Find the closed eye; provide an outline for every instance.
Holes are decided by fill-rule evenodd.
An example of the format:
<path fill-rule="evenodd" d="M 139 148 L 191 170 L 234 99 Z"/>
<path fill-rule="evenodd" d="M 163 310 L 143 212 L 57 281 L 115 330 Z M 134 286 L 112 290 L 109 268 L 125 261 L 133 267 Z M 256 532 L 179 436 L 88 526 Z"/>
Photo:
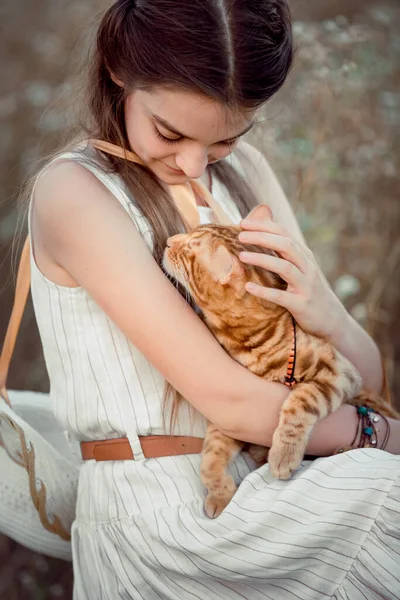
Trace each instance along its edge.
<path fill-rule="evenodd" d="M 156 126 L 154 126 L 155 132 L 158 138 L 162 141 L 168 144 L 175 144 L 182 140 L 183 139 L 182 137 L 174 138 L 169 138 L 165 136 L 158 130 Z"/>
<path fill-rule="evenodd" d="M 181 137 L 173 138 L 169 138 L 162 134 L 154 124 L 154 126 L 155 132 L 157 137 L 162 141 L 165 143 L 170 144 L 176 144 L 183 140 L 185 138 Z M 234 144 L 239 140 L 241 136 L 238 136 L 238 137 L 228 140 L 217 142 L 216 141 L 216 145 L 230 146 Z"/>
<path fill-rule="evenodd" d="M 239 140 L 241 136 L 234 138 L 233 139 L 220 142 L 219 143 L 219 144 L 229 146 L 234 144 Z"/>

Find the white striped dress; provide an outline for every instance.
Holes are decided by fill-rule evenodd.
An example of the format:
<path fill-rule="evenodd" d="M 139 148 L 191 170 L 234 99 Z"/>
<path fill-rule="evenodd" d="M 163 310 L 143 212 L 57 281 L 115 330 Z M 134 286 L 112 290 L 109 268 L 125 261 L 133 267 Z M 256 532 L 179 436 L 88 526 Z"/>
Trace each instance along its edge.
<path fill-rule="evenodd" d="M 324 599 L 357 600 L 400 599 L 400 458 L 378 450 L 360 450 L 303 464 L 289 481 L 273 480 L 266 465 L 256 471 L 247 455 L 240 455 L 230 469 L 240 487 L 225 511 L 215 520 L 208 519 L 203 512 L 204 491 L 199 478 L 200 455 L 144 459 L 138 436 L 166 433 L 162 413 L 163 378 L 121 332 L 83 288 L 67 288 L 49 281 L 39 270 L 32 257 L 32 294 L 50 380 L 56 415 L 66 432 L 80 440 L 128 436 L 136 461 L 86 462 L 81 469 L 76 519 L 72 533 L 75 581 L 74 600 L 179 600 L 311 600 Z M 102 173 L 93 151 L 78 149 L 62 156 L 80 162 L 94 173 L 125 208 L 151 249 L 152 238 L 149 226 L 116 176 Z M 204 436 L 205 421 L 199 414 L 193 422 L 188 411 L 181 412 L 176 434 Z M 239 213 L 221 182 L 213 181 L 213 194 L 235 221 L 239 220 Z"/>

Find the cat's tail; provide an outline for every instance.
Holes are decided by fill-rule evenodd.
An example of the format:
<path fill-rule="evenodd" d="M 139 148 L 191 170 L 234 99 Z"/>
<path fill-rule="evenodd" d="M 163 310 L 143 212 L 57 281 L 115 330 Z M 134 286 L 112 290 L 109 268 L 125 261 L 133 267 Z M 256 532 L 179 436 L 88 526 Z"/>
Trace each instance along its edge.
<path fill-rule="evenodd" d="M 391 405 L 387 402 L 380 396 L 372 392 L 362 391 L 353 399 L 348 401 L 349 404 L 356 406 L 365 406 L 372 409 L 379 414 L 391 418 L 395 419 L 400 420 L 400 413 Z"/>

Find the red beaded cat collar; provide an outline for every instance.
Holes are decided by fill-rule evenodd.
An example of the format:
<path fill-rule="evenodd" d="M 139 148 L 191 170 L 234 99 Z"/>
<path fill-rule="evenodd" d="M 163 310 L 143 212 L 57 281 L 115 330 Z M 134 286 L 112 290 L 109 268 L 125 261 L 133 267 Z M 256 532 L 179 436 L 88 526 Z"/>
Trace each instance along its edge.
<path fill-rule="evenodd" d="M 293 346 L 289 356 L 287 369 L 287 373 L 285 377 L 284 385 L 290 388 L 296 385 L 297 381 L 294 375 L 296 360 L 296 322 L 293 316 L 292 317 L 293 343 Z"/>

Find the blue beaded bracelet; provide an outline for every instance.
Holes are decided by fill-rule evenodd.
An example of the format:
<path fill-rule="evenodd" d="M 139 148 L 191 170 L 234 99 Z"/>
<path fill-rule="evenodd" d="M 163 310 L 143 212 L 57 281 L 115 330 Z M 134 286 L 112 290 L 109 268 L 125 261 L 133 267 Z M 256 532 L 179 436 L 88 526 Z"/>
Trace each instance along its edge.
<path fill-rule="evenodd" d="M 335 454 L 344 452 L 344 451 L 356 448 L 378 447 L 378 433 L 381 430 L 376 428 L 375 424 L 380 422 L 381 418 L 386 424 L 386 432 L 382 443 L 379 449 L 385 449 L 390 435 L 390 425 L 387 419 L 384 415 L 379 415 L 371 408 L 365 406 L 356 407 L 359 420 L 355 436 L 349 447 L 336 449 Z M 356 444 L 358 437 L 359 439 L 358 445 Z"/>

